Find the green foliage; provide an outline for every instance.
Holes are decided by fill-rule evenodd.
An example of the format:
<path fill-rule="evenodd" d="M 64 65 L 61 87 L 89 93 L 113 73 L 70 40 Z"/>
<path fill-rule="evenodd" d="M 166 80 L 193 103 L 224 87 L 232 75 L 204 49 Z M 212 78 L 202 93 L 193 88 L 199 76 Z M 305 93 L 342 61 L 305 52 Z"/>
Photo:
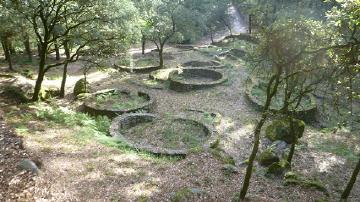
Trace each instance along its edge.
<path fill-rule="evenodd" d="M 315 179 L 307 179 L 302 176 L 298 173 L 293 172 L 289 172 L 285 174 L 284 179 L 284 184 L 287 185 L 298 185 L 305 188 L 313 188 L 318 190 L 321 191 L 328 196 L 329 194 L 326 188 L 319 180 Z"/>
<path fill-rule="evenodd" d="M 326 140 L 324 137 L 324 140 L 321 140 L 315 143 L 315 147 L 321 151 L 326 152 L 328 152 L 345 158 L 351 161 L 355 161 L 359 158 L 357 154 L 356 156 L 356 148 L 354 148 L 345 143 L 337 141 L 331 140 Z"/>
<path fill-rule="evenodd" d="M 235 161 L 233 157 L 229 155 L 224 151 L 220 148 L 218 147 L 216 148 L 212 148 L 210 151 L 214 157 L 223 162 L 224 164 L 235 165 L 236 162 Z"/>
<path fill-rule="evenodd" d="M 290 168 L 290 166 L 288 162 L 285 160 L 283 159 L 278 162 L 276 162 L 270 165 L 267 169 L 266 174 L 276 175 L 280 175 L 284 174 L 284 172 Z"/>
<path fill-rule="evenodd" d="M 171 199 L 169 199 L 173 202 L 180 202 L 189 200 L 192 196 L 200 194 L 204 194 L 204 191 L 196 188 L 191 188 L 185 187 L 180 189 L 174 193 L 171 194 Z"/>
<path fill-rule="evenodd" d="M 131 65 L 131 61 L 132 59 L 131 55 L 127 54 L 124 54 L 120 55 L 117 59 L 116 64 L 120 66 L 129 66 Z"/>
<path fill-rule="evenodd" d="M 106 92 L 108 93 L 104 93 L 96 95 L 95 101 L 97 106 L 108 107 L 114 109 L 120 110 L 124 109 L 128 109 L 132 108 L 137 107 L 146 102 L 147 100 L 145 97 L 136 95 L 134 94 L 130 94 L 118 92 Z"/>

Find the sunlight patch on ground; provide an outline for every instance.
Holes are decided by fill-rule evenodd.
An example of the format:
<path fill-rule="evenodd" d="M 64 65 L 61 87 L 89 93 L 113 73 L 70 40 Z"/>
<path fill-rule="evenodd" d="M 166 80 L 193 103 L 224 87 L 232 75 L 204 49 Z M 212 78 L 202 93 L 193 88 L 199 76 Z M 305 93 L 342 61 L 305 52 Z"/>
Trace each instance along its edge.
<path fill-rule="evenodd" d="M 220 124 L 217 127 L 216 125 L 216 129 L 220 132 L 223 132 L 228 131 L 235 127 L 235 124 L 233 120 L 229 117 L 222 117 Z"/>
<path fill-rule="evenodd" d="M 137 171 L 135 169 L 131 168 L 114 168 L 113 170 L 114 174 L 121 176 L 127 176 L 132 175 L 137 173 Z"/>
<path fill-rule="evenodd" d="M 66 173 L 71 172 L 80 173 L 84 170 L 82 165 L 79 161 L 79 160 L 75 158 L 71 158 L 67 156 L 65 156 L 61 158 L 47 159 L 46 162 L 47 162 L 45 170 L 46 169 L 52 170 L 55 172 L 56 170 L 56 173 Z"/>
<path fill-rule="evenodd" d="M 332 168 L 337 166 L 345 164 L 345 159 L 334 155 L 330 153 L 324 153 L 322 154 L 316 153 L 316 155 L 311 155 L 313 156 L 316 167 L 319 172 L 330 172 Z"/>
<path fill-rule="evenodd" d="M 247 124 L 249 125 L 244 125 L 244 126 L 228 134 L 229 137 L 236 141 L 240 141 L 243 137 L 249 137 L 252 132 L 253 132 L 254 128 L 254 124 Z"/>
<path fill-rule="evenodd" d="M 117 155 L 111 156 L 111 160 L 112 159 L 118 163 L 123 164 L 143 164 L 145 163 L 143 159 L 137 155 L 135 154 L 125 154 L 121 155 Z M 148 164 L 147 162 L 146 164 Z"/>
<path fill-rule="evenodd" d="M 98 82 L 107 78 L 110 76 L 107 72 L 97 71 L 87 75 L 87 80 L 91 83 L 93 83 Z M 67 78 L 67 82 L 66 84 L 67 88 L 72 88 L 78 80 L 79 80 L 85 77 L 82 75 L 78 75 L 80 76 L 68 76 Z M 51 87 L 60 87 L 61 83 L 61 78 L 58 80 L 44 80 L 44 86 Z"/>
<path fill-rule="evenodd" d="M 142 197 L 147 196 L 145 197 L 149 197 L 160 191 L 157 187 L 156 184 L 149 183 L 145 182 L 139 182 L 141 183 L 137 183 L 129 187 L 125 188 L 126 192 L 128 196 L 132 196 L 136 198 Z"/>

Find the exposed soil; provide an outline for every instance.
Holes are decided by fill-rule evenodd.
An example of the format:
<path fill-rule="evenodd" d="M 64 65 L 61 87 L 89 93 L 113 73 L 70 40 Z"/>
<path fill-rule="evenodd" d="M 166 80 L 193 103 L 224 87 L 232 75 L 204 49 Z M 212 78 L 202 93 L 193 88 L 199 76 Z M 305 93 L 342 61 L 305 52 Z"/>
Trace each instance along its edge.
<path fill-rule="evenodd" d="M 35 181 L 35 176 L 31 173 L 23 170 L 19 168 L 19 164 L 23 159 L 29 159 L 33 156 L 29 152 L 24 149 L 23 145 L 23 141 L 21 137 L 17 136 L 15 132 L 3 121 L 2 117 L 2 113 L 0 110 L 0 201 L 10 200 L 13 201 L 18 200 L 27 201 L 31 201 L 34 199 L 33 196 Z"/>
<path fill-rule="evenodd" d="M 25 147 L 30 151 L 41 157 L 44 164 L 41 175 L 36 180 L 36 187 L 33 192 L 34 199 L 41 201 L 170 201 L 180 190 L 187 188 L 199 190 L 186 200 L 191 201 L 231 201 L 235 193 L 239 192 L 246 167 L 243 163 L 248 157 L 252 147 L 254 123 L 260 114 L 248 102 L 245 97 L 246 68 L 240 60 L 223 70 L 230 80 L 224 84 L 206 90 L 178 93 L 167 89 L 165 82 L 162 89 L 139 85 L 148 79 L 148 74 L 138 74 L 93 72 L 88 78 L 94 90 L 123 87 L 135 90 L 147 90 L 157 101 L 156 113 L 163 117 L 168 114 L 187 116 L 189 108 L 220 113 L 222 118 L 216 127 L 221 136 L 220 147 L 235 159 L 237 172 L 231 173 L 224 172 L 224 162 L 208 151 L 194 152 L 181 160 L 177 160 L 153 156 L 132 150 L 127 150 L 102 144 L 94 138 L 89 141 L 77 139 L 82 132 L 81 126 L 69 127 L 34 118 L 36 112 L 27 106 L 7 105 L 3 107 L 8 121 L 24 137 Z M 345 131 L 339 131 L 335 133 L 327 133 L 308 125 L 305 133 L 296 149 L 292 169 L 309 178 L 318 178 L 329 191 L 328 201 L 338 201 L 340 193 L 350 176 L 355 164 L 353 153 L 359 150 L 360 135 Z M 314 201 L 318 199 L 326 198 L 325 194 L 317 190 L 295 186 L 284 186 L 282 178 L 266 178 L 263 167 L 256 165 L 249 191 L 249 198 L 253 201 Z M 170 47 L 165 50 L 171 52 L 175 60 L 166 63 L 166 67 L 174 67 L 178 64 L 195 60 L 211 60 L 214 59 L 198 51 L 185 51 Z M 350 201 L 360 201 L 360 180 L 358 179 L 351 194 Z M 75 109 L 77 105 L 71 99 L 56 101 L 57 105 Z M 17 173 L 16 155 L 5 164 L 12 172 Z M 12 200 L 8 195 L 2 194 L 3 183 L 0 185 L 1 194 L 7 199 Z M 72 81 L 67 87 L 72 88 Z M 2 155 L 7 151 L 0 150 Z M 22 152 L 21 148 L 15 150 Z M 320 146 L 327 144 L 325 148 Z"/>

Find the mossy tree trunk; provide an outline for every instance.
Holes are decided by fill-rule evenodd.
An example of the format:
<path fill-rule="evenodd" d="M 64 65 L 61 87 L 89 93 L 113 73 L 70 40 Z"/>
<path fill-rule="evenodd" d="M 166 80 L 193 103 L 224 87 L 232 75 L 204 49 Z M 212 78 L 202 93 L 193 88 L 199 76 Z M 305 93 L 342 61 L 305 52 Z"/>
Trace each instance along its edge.
<path fill-rule="evenodd" d="M 162 44 L 160 45 L 159 54 L 159 65 L 162 69 L 164 65 L 163 52 L 164 44 Z"/>
<path fill-rule="evenodd" d="M 277 74 L 272 77 L 269 82 L 267 86 L 266 97 L 266 101 L 263 110 L 262 115 L 260 120 L 257 124 L 254 131 L 254 143 L 252 151 L 249 160 L 245 176 L 240 194 L 240 200 L 244 200 L 246 196 L 250 183 L 250 181 L 253 169 L 253 165 L 259 148 L 260 140 L 260 136 L 261 130 L 267 119 L 269 115 L 270 111 L 271 102 L 277 91 L 278 86 L 280 81 L 281 69 L 283 68 L 279 67 L 278 68 Z"/>
<path fill-rule="evenodd" d="M 353 187 L 353 186 L 355 183 L 360 170 L 360 157 L 356 166 L 348 183 L 346 187 L 341 196 L 341 201 L 347 201 L 348 198 Z"/>
<path fill-rule="evenodd" d="M 40 59 L 39 64 L 39 70 L 35 86 L 34 91 L 34 93 L 32 97 L 32 101 L 38 101 L 39 97 L 39 94 L 41 90 L 42 84 L 45 74 L 46 70 L 45 72 L 46 59 L 47 55 L 48 44 L 46 43 L 42 43 L 39 48 L 39 55 Z"/>
<path fill-rule="evenodd" d="M 10 51 L 11 54 L 14 55 L 16 54 L 16 50 L 14 46 L 12 41 L 8 39 L 8 47 Z"/>
<path fill-rule="evenodd" d="M 56 56 L 55 60 L 56 59 L 58 62 L 60 59 L 60 51 L 59 46 L 56 40 L 54 43 L 55 50 Z"/>
<path fill-rule="evenodd" d="M 210 29 L 210 35 L 211 43 L 214 43 L 214 33 L 212 29 Z"/>
<path fill-rule="evenodd" d="M 250 13 L 249 18 L 248 31 L 250 35 L 252 32 L 252 17 Z"/>
<path fill-rule="evenodd" d="M 12 62 L 11 53 L 9 45 L 9 41 L 7 37 L 3 37 L 1 40 L 2 45 L 4 52 L 6 61 L 8 62 L 9 70 L 13 71 L 13 66 Z"/>
<path fill-rule="evenodd" d="M 294 128 L 294 124 L 292 116 L 289 116 L 290 132 L 290 133 L 292 136 L 292 142 L 290 150 L 288 155 L 287 162 L 288 162 L 290 167 L 291 167 L 291 164 L 294 153 L 295 153 L 295 149 L 298 137 L 297 136 L 295 133 Z"/>
<path fill-rule="evenodd" d="M 145 35 L 143 33 L 142 36 L 142 55 L 146 54 L 145 53 L 146 39 Z"/>
<path fill-rule="evenodd" d="M 65 54 L 66 56 L 66 60 L 64 64 L 63 71 L 61 86 L 60 91 L 60 97 L 63 98 L 65 97 L 65 89 L 67 77 L 68 65 L 71 59 L 70 53 L 71 51 L 70 49 L 67 41 L 65 41 L 63 45 L 64 45 Z"/>
<path fill-rule="evenodd" d="M 28 56 L 28 60 L 31 61 L 32 61 L 32 55 L 30 41 L 29 35 L 26 33 L 24 37 L 24 41 L 23 42 L 26 54 Z"/>

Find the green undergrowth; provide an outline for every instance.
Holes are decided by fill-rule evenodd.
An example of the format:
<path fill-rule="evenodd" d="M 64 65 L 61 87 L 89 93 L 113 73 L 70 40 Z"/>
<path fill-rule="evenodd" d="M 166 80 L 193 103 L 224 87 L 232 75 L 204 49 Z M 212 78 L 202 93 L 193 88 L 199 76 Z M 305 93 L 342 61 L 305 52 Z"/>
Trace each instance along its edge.
<path fill-rule="evenodd" d="M 122 152 L 129 154 L 135 154 L 147 159 L 164 161 L 167 162 L 173 162 L 181 159 L 183 157 L 177 156 L 167 156 L 157 155 L 142 151 L 139 151 L 128 146 L 123 140 L 109 136 L 109 129 L 112 121 L 108 118 L 103 116 L 93 117 L 87 114 L 75 111 L 64 107 L 60 107 L 53 104 L 38 103 L 34 105 L 30 105 L 28 106 L 36 112 L 32 115 L 20 116 L 21 122 L 35 118 L 45 123 L 50 127 L 57 129 L 68 128 L 74 128 L 74 133 L 68 136 L 68 134 L 62 141 L 68 141 L 80 147 L 85 146 L 93 142 L 99 143 L 107 147 L 114 148 Z M 29 130 L 23 123 L 16 126 L 18 132 L 29 132 Z"/>
<path fill-rule="evenodd" d="M 350 147 L 349 144 L 346 143 L 327 139 L 329 140 L 321 140 L 315 143 L 315 147 L 319 150 L 324 152 L 328 152 L 345 158 L 348 160 L 356 162 L 360 156 L 356 155 L 355 148 Z"/>
<path fill-rule="evenodd" d="M 284 179 L 284 185 L 288 186 L 291 185 L 297 185 L 304 188 L 312 188 L 318 190 L 322 192 L 327 196 L 329 195 L 329 193 L 324 184 L 317 179 L 312 179 L 303 177 L 301 174 L 294 172 L 289 172 L 285 174 Z"/>

